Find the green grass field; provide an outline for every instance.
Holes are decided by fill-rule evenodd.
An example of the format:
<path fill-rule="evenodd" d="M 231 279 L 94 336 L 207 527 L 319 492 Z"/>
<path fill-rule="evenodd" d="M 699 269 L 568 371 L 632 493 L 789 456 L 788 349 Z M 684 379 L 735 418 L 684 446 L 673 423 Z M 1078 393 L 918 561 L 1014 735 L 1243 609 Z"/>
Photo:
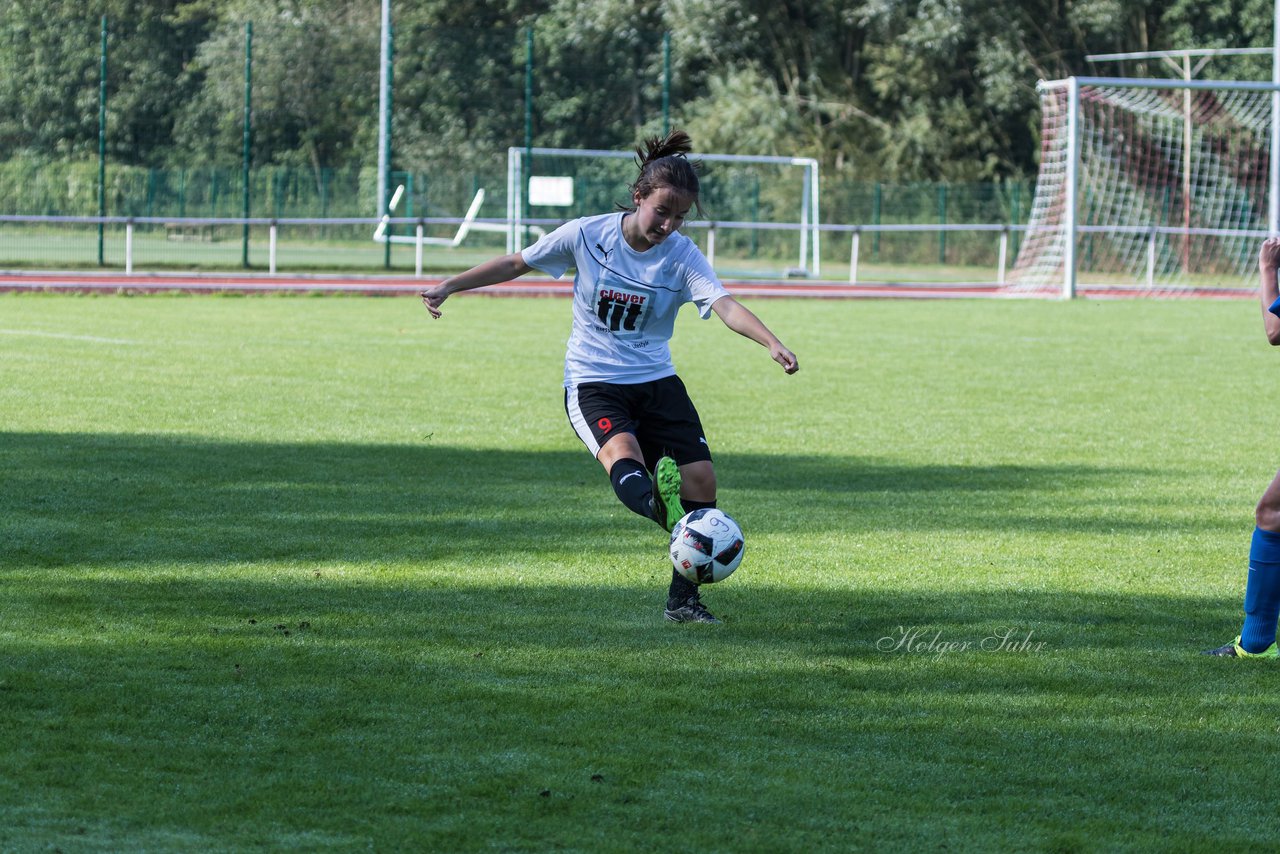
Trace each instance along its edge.
<path fill-rule="evenodd" d="M 433 323 L 413 299 L 176 297 L 106 298 L 0 295 L 0 851 L 322 850 L 706 851 L 1214 851 L 1274 846 L 1270 756 L 1280 717 L 1274 666 L 1198 656 L 1237 634 L 1254 500 L 1275 471 L 1271 385 L 1276 367 L 1253 302 L 753 301 L 752 306 L 801 357 L 802 372 L 787 378 L 760 348 L 718 325 L 683 317 L 672 349 L 713 441 L 723 506 L 747 531 L 743 568 L 704 596 L 725 626 L 669 625 L 660 616 L 667 569 L 662 532 L 625 510 L 565 422 L 559 385 L 569 306 L 564 300 L 456 297 Z"/>

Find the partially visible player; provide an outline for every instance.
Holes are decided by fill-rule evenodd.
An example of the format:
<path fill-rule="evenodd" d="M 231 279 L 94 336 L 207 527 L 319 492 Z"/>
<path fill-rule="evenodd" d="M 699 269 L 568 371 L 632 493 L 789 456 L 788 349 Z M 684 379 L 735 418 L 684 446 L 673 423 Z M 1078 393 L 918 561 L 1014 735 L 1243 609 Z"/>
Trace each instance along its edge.
<path fill-rule="evenodd" d="M 1256 526 L 1253 534 L 1249 556 L 1249 568 L 1244 599 L 1244 620 L 1241 632 L 1234 640 L 1204 654 L 1227 657 L 1277 659 L 1280 655 L 1276 644 L 1277 622 L 1280 617 L 1280 472 L 1263 492 L 1255 511 Z M 1272 237 L 1263 242 L 1259 256 L 1262 311 L 1266 336 L 1270 344 L 1280 347 L 1280 294 L 1277 283 L 1277 271 L 1280 267 L 1280 238 Z"/>
<path fill-rule="evenodd" d="M 686 157 L 693 147 L 687 133 L 677 130 L 636 150 L 639 173 L 631 189 L 631 205 L 618 212 L 576 219 L 551 232 L 523 251 L 492 259 L 420 293 L 430 316 L 440 318 L 440 306 L 451 294 L 511 280 L 536 268 L 557 278 L 574 267 L 573 322 L 564 366 L 565 409 L 576 434 L 607 471 L 619 501 L 669 531 L 686 512 L 716 506 L 716 479 L 709 448 L 697 412 L 675 370 L 668 346 L 681 305 L 691 301 L 705 320 L 713 311 L 730 329 L 763 345 L 789 375 L 799 370 L 796 356 L 750 311 L 729 295 L 696 245 L 679 231 L 699 197 L 698 164 Z M 673 571 L 663 616 L 674 622 L 719 623 L 701 602 L 698 586 Z"/>

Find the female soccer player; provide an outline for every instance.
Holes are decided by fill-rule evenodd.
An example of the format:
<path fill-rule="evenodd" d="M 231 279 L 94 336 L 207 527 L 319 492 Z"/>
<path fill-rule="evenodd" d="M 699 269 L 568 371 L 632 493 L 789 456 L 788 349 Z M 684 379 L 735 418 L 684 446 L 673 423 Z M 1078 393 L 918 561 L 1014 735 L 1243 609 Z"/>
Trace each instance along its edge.
<path fill-rule="evenodd" d="M 699 164 L 686 158 L 692 148 L 689 136 L 678 129 L 637 149 L 638 177 L 630 188 L 632 205 L 614 213 L 581 218 L 565 224 L 520 252 L 495 258 L 421 292 L 422 301 L 434 319 L 448 295 L 515 279 L 535 268 L 557 278 L 574 267 L 573 319 L 564 372 L 565 408 L 574 431 L 607 471 L 618 499 L 627 507 L 669 531 L 685 512 L 716 505 L 716 479 L 711 456 L 698 415 L 672 363 L 669 347 L 678 308 L 692 301 L 704 320 L 713 312 L 732 330 L 764 346 L 789 375 L 799 370 L 796 356 L 750 311 L 729 295 L 694 242 L 679 232 L 691 207 L 699 205 Z M 673 571 L 663 616 L 674 622 L 720 623 L 701 603 L 698 586 Z"/>
<path fill-rule="evenodd" d="M 1205 653 L 1211 655 L 1229 657 L 1274 659 L 1280 657 L 1276 645 L 1277 622 L 1280 617 L 1280 472 L 1265 490 L 1256 508 L 1255 517 L 1256 525 L 1252 538 L 1249 556 L 1249 568 L 1244 599 L 1245 616 L 1241 633 L 1230 643 Z M 1280 267 L 1280 238 L 1272 237 L 1263 242 L 1259 256 L 1262 312 L 1267 339 L 1273 345 L 1280 345 L 1280 295 L 1277 284 L 1277 271 Z"/>

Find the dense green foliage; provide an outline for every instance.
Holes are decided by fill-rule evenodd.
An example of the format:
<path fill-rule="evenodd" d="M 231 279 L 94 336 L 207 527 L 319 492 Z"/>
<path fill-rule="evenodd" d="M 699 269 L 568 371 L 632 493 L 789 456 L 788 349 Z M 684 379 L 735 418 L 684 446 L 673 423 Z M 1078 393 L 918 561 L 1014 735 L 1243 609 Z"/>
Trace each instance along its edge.
<path fill-rule="evenodd" d="M 102 298 L 0 295 L 0 650 L 0 851 L 938 851 L 1219 851 L 1275 848 L 1269 755 L 1275 739 L 1275 664 L 1198 656 L 1237 633 L 1254 499 L 1274 473 L 1268 384 L 1276 367 L 1252 302 L 769 301 L 752 304 L 800 355 L 803 370 L 786 378 L 761 348 L 711 321 L 682 316 L 672 348 L 714 442 L 722 503 L 745 527 L 748 551 L 741 570 L 706 596 L 725 626 L 667 625 L 659 613 L 666 571 L 661 531 L 617 504 L 606 478 L 566 425 L 559 387 L 568 302 L 457 296 L 433 323 L 415 299 Z"/>
<path fill-rule="evenodd" d="M 465 4 L 433 0 L 395 4 L 394 155 L 397 168 L 416 170 L 447 164 L 491 169 L 509 145 L 524 143 L 578 147 L 620 147 L 671 122 L 689 127 L 702 150 L 817 155 L 831 175 L 847 172 L 865 180 L 971 181 L 1034 176 L 1037 141 L 1036 80 L 1076 73 L 1161 73 L 1160 63 L 1091 66 L 1084 55 L 1136 49 L 1263 45 L 1270 41 L 1271 6 L 1261 0 L 882 0 L 808 0 L 477 0 Z M 93 160 L 97 155 L 101 15 L 109 20 L 107 150 L 113 164 L 155 167 L 237 167 L 242 161 L 246 23 L 254 25 L 252 163 L 322 170 L 368 166 L 376 160 L 379 9 L 368 0 L 93 0 L 89 2 L 15 0 L 0 8 L 0 158 Z M 1265 77 L 1266 60 L 1215 60 L 1205 75 Z M 665 115 L 663 83 L 669 59 L 670 84 Z M 526 115 L 526 86 L 531 86 L 532 110 Z"/>

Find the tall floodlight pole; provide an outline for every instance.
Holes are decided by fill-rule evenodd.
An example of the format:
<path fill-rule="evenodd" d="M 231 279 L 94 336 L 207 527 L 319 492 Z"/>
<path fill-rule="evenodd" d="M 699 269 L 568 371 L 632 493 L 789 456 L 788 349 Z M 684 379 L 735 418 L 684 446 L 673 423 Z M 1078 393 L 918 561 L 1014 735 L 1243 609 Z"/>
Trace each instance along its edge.
<path fill-rule="evenodd" d="M 102 15 L 102 53 L 99 65 L 99 90 L 97 90 L 97 219 L 97 265 L 102 266 L 106 265 L 106 257 L 102 248 L 106 226 L 102 220 L 106 215 L 106 15 Z"/>
<path fill-rule="evenodd" d="M 382 0 L 379 78 L 379 126 L 378 149 L 377 198 L 377 217 L 386 214 L 386 195 L 389 164 L 387 160 L 389 129 L 389 115 L 388 104 L 390 95 L 389 88 L 390 44 L 390 0 Z M 1280 0 L 1275 1 L 1280 5 Z"/>
<path fill-rule="evenodd" d="M 1272 112 L 1271 125 L 1269 187 L 1268 230 L 1272 236 L 1280 232 L 1280 90 L 1272 90 L 1271 97 Z M 1272 84 L 1280 84 L 1280 0 L 1276 0 L 1274 7 L 1273 24 L 1273 55 Z"/>
<path fill-rule="evenodd" d="M 242 228 L 242 266 L 246 268 L 250 267 L 249 250 L 250 226 L 248 222 L 251 210 L 250 197 L 250 183 L 252 108 L 252 21 L 245 23 L 245 70 L 242 157 L 242 214 L 244 221 Z"/>

